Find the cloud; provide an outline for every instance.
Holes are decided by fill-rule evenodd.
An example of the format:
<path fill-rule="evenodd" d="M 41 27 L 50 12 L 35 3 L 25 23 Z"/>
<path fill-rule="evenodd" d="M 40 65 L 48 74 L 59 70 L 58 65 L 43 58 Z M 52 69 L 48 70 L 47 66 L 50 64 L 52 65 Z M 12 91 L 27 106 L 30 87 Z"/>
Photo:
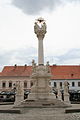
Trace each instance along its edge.
<path fill-rule="evenodd" d="M 45 61 L 49 61 L 51 65 L 56 64 L 60 65 L 58 64 L 65 65 L 79 65 L 80 63 L 80 49 L 70 49 L 70 50 L 63 54 L 64 55 L 60 55 L 54 56 L 56 55 L 52 56 L 47 56 L 45 57 Z"/>
<path fill-rule="evenodd" d="M 36 14 L 38 14 L 42 11 L 46 9 L 50 10 L 50 11 L 54 10 L 52 9 L 59 5 L 66 4 L 68 2 L 77 2 L 80 0 L 13 0 L 12 4 L 21 9 L 22 9 L 23 12 L 31 15 Z"/>
<path fill-rule="evenodd" d="M 26 64 L 31 65 L 32 60 L 33 58 L 36 62 L 37 64 L 37 57 L 38 59 L 37 55 L 37 51 L 36 48 L 31 47 L 29 48 L 22 48 L 18 49 L 5 52 L 6 51 L 0 52 L 0 71 L 2 66 L 2 69 L 4 65 L 9 65 L 7 66 L 12 65 L 16 65 L 14 64 L 20 65 L 24 65 Z M 50 65 L 56 64 L 60 65 L 61 64 L 72 65 L 70 64 L 75 65 L 79 65 L 80 63 L 80 49 L 72 49 L 70 50 L 63 55 L 57 56 L 46 56 L 45 59 L 45 65 L 48 60 L 50 63 Z"/>
<path fill-rule="evenodd" d="M 0 66 L 7 65 L 20 64 L 18 65 L 26 64 L 28 64 L 26 63 L 30 64 L 32 60 L 31 57 L 32 59 L 34 55 L 35 57 L 37 52 L 36 48 L 31 47 L 29 48 L 22 48 L 14 50 L 8 51 L 4 51 L 0 53 Z"/>
<path fill-rule="evenodd" d="M 71 49 L 63 55 L 56 57 L 58 58 L 58 62 L 61 64 L 80 64 L 80 49 Z"/>

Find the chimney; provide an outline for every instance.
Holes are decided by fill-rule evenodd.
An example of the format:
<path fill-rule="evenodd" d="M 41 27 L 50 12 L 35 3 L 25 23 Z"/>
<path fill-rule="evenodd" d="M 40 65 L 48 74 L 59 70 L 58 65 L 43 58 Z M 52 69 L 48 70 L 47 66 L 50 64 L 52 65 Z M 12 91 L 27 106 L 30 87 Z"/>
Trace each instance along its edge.
<path fill-rule="evenodd" d="M 28 64 L 25 64 L 25 68 L 27 65 Z"/>
<path fill-rule="evenodd" d="M 14 67 L 15 69 L 17 66 L 17 64 L 15 64 Z"/>
<path fill-rule="evenodd" d="M 26 70 L 27 64 L 25 64 L 24 67 L 24 72 Z"/>

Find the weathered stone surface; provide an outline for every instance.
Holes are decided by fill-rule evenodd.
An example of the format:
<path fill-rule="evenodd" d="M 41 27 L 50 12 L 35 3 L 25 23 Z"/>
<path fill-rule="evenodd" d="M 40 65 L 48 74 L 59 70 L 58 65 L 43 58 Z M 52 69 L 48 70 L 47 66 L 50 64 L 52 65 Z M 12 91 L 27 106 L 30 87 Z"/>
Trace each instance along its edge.
<path fill-rule="evenodd" d="M 45 99 L 43 100 L 48 99 L 46 100 L 50 99 L 48 100 L 53 99 L 57 98 L 56 97 L 52 92 L 52 89 L 50 85 L 49 87 L 49 83 L 51 75 L 47 68 L 49 66 L 36 66 L 35 71 L 36 72 L 33 72 L 31 77 L 34 84 L 32 88 L 31 89 L 31 93 L 29 94 L 29 98 L 28 99 L 36 100 L 43 99 L 41 100 Z"/>
<path fill-rule="evenodd" d="M 8 114 L 4 113 L 0 113 L 0 120 L 80 120 L 80 113 L 72 113 L 66 114 L 65 112 L 65 108 L 21 108 L 22 112 L 21 113 L 23 114 L 16 114 L 6 113 Z M 0 109 L 4 109 L 2 108 L 7 109 L 11 109 L 11 107 L 7 106 L 1 106 Z M 80 107 L 79 103 L 75 108 L 80 108 Z"/>
<path fill-rule="evenodd" d="M 15 103 L 14 104 L 15 106 L 20 104 L 22 100 L 23 102 L 24 99 L 24 88 L 23 90 L 24 86 L 23 88 L 23 82 L 19 81 L 17 81 L 16 86 L 16 92 Z"/>
<path fill-rule="evenodd" d="M 38 65 L 40 65 L 44 64 L 44 53 L 43 44 L 43 40 L 47 31 L 45 30 L 47 29 L 45 21 L 43 18 L 38 18 L 35 23 L 34 27 L 34 31 L 37 36 L 38 40 Z"/>

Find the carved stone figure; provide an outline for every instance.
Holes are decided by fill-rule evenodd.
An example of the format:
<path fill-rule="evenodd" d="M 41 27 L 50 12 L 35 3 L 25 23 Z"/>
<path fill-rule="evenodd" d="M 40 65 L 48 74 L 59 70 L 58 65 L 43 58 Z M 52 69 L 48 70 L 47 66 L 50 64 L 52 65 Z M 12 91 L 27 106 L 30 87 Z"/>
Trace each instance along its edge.
<path fill-rule="evenodd" d="M 47 27 L 44 19 L 40 17 L 40 18 L 37 19 L 34 25 L 34 32 L 37 36 L 38 40 L 38 64 L 40 65 L 44 65 L 44 54 L 43 50 L 44 52 L 43 45 L 43 40 L 47 31 L 46 32 Z"/>
<path fill-rule="evenodd" d="M 64 92 L 67 93 L 68 93 L 69 88 L 69 84 L 65 79 L 64 84 Z"/>
<path fill-rule="evenodd" d="M 48 60 L 46 64 L 46 69 L 48 73 L 50 73 L 49 62 Z"/>
<path fill-rule="evenodd" d="M 36 72 L 36 65 L 35 60 L 32 60 L 32 72 Z"/>
<path fill-rule="evenodd" d="M 44 38 L 44 35 L 45 37 L 47 27 L 44 19 L 40 17 L 40 18 L 37 19 L 34 26 L 34 31 L 38 38 L 40 37 Z M 40 25 L 39 26 L 39 24 L 40 24 Z"/>
<path fill-rule="evenodd" d="M 20 81 L 17 81 L 16 84 L 16 94 L 19 95 L 23 92 L 22 91 L 21 89 L 22 89 L 20 85 Z"/>

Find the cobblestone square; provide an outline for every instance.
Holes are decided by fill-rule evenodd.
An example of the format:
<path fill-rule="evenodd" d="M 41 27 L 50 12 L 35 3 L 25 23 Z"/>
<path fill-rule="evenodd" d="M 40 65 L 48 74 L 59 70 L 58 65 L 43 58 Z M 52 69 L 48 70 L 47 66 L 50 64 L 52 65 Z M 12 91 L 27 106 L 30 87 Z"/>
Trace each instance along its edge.
<path fill-rule="evenodd" d="M 65 108 L 21 108 L 22 113 L 20 114 L 16 114 L 12 113 L 14 114 L 6 113 L 0 113 L 0 120 L 80 120 L 80 113 L 79 112 L 77 113 L 67 113 L 66 115 L 65 110 Z M 3 109 L 11 108 L 8 106 L 5 108 L 5 106 L 2 107 L 1 105 L 2 109 Z M 80 105 L 75 106 L 78 108 Z"/>

